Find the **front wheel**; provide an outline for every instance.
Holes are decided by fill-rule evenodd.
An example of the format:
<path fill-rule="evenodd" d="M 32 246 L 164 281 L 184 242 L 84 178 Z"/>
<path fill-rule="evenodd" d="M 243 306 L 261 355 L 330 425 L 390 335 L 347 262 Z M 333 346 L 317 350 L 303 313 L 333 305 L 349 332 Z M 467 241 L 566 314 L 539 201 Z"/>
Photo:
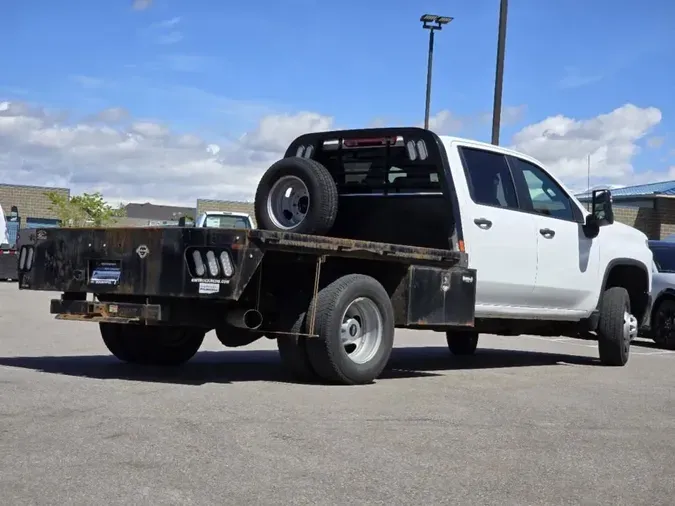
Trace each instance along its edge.
<path fill-rule="evenodd" d="M 610 366 L 623 366 L 627 363 L 629 358 L 631 341 L 637 337 L 638 323 L 631 311 L 629 294 L 624 287 L 611 287 L 605 291 L 602 297 L 599 322 L 597 331 L 598 337 L 599 356 L 602 364 Z"/>
<path fill-rule="evenodd" d="M 450 352 L 454 355 L 461 356 L 474 355 L 477 348 L 479 334 L 474 331 L 446 331 L 446 338 Z"/>
<path fill-rule="evenodd" d="M 377 280 L 369 276 L 358 274 L 352 274 L 341 277 L 321 290 L 310 306 L 305 319 L 306 325 L 311 318 L 312 308 L 316 306 L 315 329 L 318 338 L 309 337 L 305 341 L 306 350 L 312 370 L 324 381 L 346 385 L 367 384 L 378 378 L 386 366 L 392 351 L 395 331 L 393 306 L 387 292 Z"/>

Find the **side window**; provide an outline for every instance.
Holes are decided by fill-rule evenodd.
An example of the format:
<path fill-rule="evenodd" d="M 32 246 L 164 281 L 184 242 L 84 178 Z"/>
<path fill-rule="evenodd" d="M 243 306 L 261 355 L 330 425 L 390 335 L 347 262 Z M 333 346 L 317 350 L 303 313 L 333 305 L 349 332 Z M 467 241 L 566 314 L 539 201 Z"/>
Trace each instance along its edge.
<path fill-rule="evenodd" d="M 461 147 L 460 150 L 464 159 L 466 171 L 468 175 L 472 200 L 478 204 L 517 209 L 518 205 L 515 188 L 508 165 L 504 156 L 498 153 L 473 148 Z"/>
<path fill-rule="evenodd" d="M 514 169 L 522 174 L 531 200 L 532 210 L 540 214 L 556 218 L 568 220 L 574 220 L 574 215 L 569 197 L 564 192 L 560 187 L 545 171 L 533 164 L 524 160 L 514 157 L 512 159 L 514 163 Z"/>

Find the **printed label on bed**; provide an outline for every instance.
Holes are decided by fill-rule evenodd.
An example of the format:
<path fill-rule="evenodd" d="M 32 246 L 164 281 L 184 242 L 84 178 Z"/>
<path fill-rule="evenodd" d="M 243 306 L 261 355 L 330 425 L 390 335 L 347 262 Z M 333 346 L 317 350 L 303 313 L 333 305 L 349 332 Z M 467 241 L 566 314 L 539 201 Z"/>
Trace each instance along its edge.
<path fill-rule="evenodd" d="M 203 282 L 199 283 L 199 293 L 202 294 L 209 294 L 218 293 L 220 289 L 220 284 L 216 283 L 206 283 Z"/>
<path fill-rule="evenodd" d="M 112 262 L 100 262 L 96 267 L 90 277 L 90 283 L 100 285 L 115 285 L 119 284 L 121 274 L 121 270 L 119 266 Z"/>
<path fill-rule="evenodd" d="M 230 283 L 230 279 L 215 279 L 195 278 L 191 278 L 191 282 L 196 283 L 217 284 L 228 284 Z"/>

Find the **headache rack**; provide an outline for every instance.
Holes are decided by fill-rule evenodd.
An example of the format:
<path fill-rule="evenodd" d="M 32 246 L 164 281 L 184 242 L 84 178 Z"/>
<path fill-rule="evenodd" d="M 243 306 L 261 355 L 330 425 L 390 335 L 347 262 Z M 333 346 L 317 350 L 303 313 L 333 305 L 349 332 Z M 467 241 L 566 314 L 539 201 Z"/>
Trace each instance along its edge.
<path fill-rule="evenodd" d="M 314 159 L 323 164 L 335 178 L 340 197 L 354 196 L 443 195 L 443 173 L 446 161 L 441 141 L 433 132 L 424 129 L 412 128 L 383 128 L 336 131 L 306 134 L 297 138 L 289 147 L 284 156 L 295 156 Z"/>

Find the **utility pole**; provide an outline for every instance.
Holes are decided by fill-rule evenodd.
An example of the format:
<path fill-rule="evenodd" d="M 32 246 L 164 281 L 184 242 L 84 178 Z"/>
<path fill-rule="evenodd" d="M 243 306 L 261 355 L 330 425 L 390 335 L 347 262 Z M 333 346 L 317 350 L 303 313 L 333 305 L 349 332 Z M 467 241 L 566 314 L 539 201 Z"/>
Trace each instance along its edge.
<path fill-rule="evenodd" d="M 498 33 L 497 55 L 495 79 L 492 130 L 492 144 L 499 145 L 502 98 L 503 79 L 505 51 L 507 20 L 508 0 L 500 0 L 499 24 Z"/>
<path fill-rule="evenodd" d="M 423 29 L 427 29 L 430 31 L 429 40 L 427 70 L 426 93 L 424 128 L 428 129 L 429 125 L 431 94 L 432 69 L 433 61 L 434 37 L 435 30 L 441 30 L 443 25 L 450 23 L 454 19 L 451 17 L 426 14 L 420 17 L 420 20 L 423 24 Z"/>

